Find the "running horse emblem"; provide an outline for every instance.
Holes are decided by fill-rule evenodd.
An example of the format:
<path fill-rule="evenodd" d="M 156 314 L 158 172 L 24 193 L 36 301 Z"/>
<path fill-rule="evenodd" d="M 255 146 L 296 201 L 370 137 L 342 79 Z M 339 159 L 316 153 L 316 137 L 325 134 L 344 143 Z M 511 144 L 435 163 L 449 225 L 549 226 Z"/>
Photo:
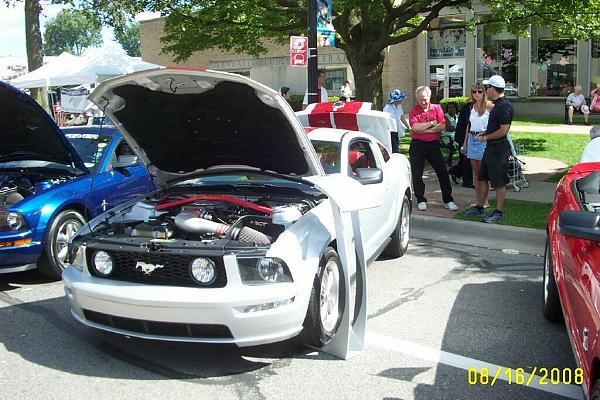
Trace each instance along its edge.
<path fill-rule="evenodd" d="M 136 264 L 135 268 L 138 269 L 138 268 L 147 275 L 151 274 L 154 270 L 165 267 L 164 266 L 164 265 L 155 264 L 151 264 L 140 261 L 139 260 Z"/>

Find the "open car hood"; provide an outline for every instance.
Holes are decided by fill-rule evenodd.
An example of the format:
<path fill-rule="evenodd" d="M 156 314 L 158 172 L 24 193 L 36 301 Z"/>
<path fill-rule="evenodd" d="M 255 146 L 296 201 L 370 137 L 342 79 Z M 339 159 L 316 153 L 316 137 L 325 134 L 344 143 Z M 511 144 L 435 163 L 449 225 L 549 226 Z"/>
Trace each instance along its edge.
<path fill-rule="evenodd" d="M 322 172 L 315 152 L 299 121 L 286 101 L 275 91 L 266 86 L 240 75 L 209 70 L 170 67 L 143 71 L 108 80 L 100 84 L 89 98 L 113 120 L 141 159 L 145 163 L 157 186 L 162 187 L 183 179 L 212 173 L 213 169 L 251 167 L 297 177 L 314 175 Z"/>
<path fill-rule="evenodd" d="M 37 103 L 32 97 L 5 82 L 0 82 L 0 161 L 37 160 L 53 162 L 68 165 L 72 165 L 85 172 L 89 172 L 80 157 L 65 137 L 60 129 L 52 119 Z"/>

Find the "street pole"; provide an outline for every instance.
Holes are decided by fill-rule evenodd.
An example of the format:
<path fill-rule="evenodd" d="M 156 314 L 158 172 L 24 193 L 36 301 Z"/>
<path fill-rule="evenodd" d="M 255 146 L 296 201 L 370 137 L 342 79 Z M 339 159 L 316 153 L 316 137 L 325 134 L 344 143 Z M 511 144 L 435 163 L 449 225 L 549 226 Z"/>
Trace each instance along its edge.
<path fill-rule="evenodd" d="M 317 17 L 316 0 L 308 0 L 308 10 L 307 14 L 308 24 L 308 71 L 307 75 L 308 83 L 307 81 L 308 95 L 308 104 L 320 102 L 320 97 L 319 88 L 317 88 L 317 33 L 316 29 L 317 21 Z"/>

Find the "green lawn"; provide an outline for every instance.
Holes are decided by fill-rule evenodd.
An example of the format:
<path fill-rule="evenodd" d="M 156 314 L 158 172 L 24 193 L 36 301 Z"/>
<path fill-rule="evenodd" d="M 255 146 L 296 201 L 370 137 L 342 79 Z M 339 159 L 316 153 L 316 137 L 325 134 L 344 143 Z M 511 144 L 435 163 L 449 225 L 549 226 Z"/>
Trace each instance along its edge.
<path fill-rule="evenodd" d="M 547 216 L 552 205 L 549 203 L 544 203 L 506 199 L 504 209 L 505 214 L 499 224 L 506 225 L 524 227 L 538 229 L 545 229 L 546 225 Z M 481 217 L 473 216 L 466 216 L 463 211 L 459 211 L 452 218 L 475 221 L 481 221 Z M 490 207 L 486 210 L 486 214 L 491 213 L 495 206 L 495 199 L 489 199 Z"/>
<path fill-rule="evenodd" d="M 539 133 L 517 132 L 510 131 L 511 136 L 515 145 L 519 151 L 523 150 L 523 155 L 534 157 L 540 157 L 552 159 L 560 161 L 568 165 L 573 165 L 579 162 L 583 150 L 589 141 L 589 136 L 585 135 L 558 134 L 552 133 Z M 406 136 L 400 140 L 400 151 L 407 156 L 411 138 Z"/>
<path fill-rule="evenodd" d="M 547 158 L 557 160 L 569 165 L 573 165 L 579 162 L 583 150 L 589 141 L 589 135 L 583 135 L 560 134 L 548 133 L 539 133 L 517 132 L 510 131 L 510 134 L 516 147 L 524 149 L 524 155 L 529 156 Z"/>

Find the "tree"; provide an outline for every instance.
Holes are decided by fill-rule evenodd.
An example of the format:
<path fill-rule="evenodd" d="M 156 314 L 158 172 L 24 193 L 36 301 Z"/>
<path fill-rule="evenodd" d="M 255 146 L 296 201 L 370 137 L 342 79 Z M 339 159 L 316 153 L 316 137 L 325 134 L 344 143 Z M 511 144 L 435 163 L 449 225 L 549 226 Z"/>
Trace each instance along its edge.
<path fill-rule="evenodd" d="M 382 86 L 382 71 L 388 46 L 394 45 L 414 38 L 425 31 L 465 27 L 471 29 L 478 24 L 488 24 L 493 31 L 504 28 L 515 34 L 526 35 L 529 24 L 551 27 L 555 32 L 577 38 L 595 36 L 600 30 L 600 19 L 596 16 L 600 11 L 600 3 L 595 0 L 480 0 L 491 9 L 491 17 L 484 20 L 472 20 L 438 28 L 431 27 L 432 20 L 438 17 L 442 9 L 451 8 L 464 11 L 472 9 L 472 1 L 466 0 L 333 0 L 333 24 L 336 30 L 336 46 L 344 51 L 355 75 L 356 97 L 373 103 L 380 108 L 383 99 Z M 194 52 L 216 47 L 220 49 L 259 55 L 267 51 L 259 39 L 267 38 L 281 44 L 287 43 L 290 35 L 306 34 L 307 18 L 307 0 L 236 0 L 232 1 L 192 0 L 185 1 L 177 0 L 114 0 L 110 2 L 103 0 L 84 0 L 85 7 L 93 10 L 111 25 L 120 25 L 128 17 L 142 11 L 160 12 L 165 18 L 165 34 L 161 39 L 165 44 L 163 51 L 173 53 L 177 62 L 189 58 Z"/>
<path fill-rule="evenodd" d="M 56 16 L 45 24 L 44 43 L 44 53 L 47 55 L 58 55 L 65 51 L 78 56 L 82 55 L 85 49 L 92 46 L 97 47 L 103 43 L 100 26 L 96 21 L 92 20 L 90 16 L 76 10 L 62 10 Z"/>
<path fill-rule="evenodd" d="M 121 29 L 115 29 L 114 35 L 116 39 L 121 45 L 128 55 L 132 57 L 141 57 L 140 46 L 140 40 L 139 23 L 132 23 L 128 24 Z"/>

